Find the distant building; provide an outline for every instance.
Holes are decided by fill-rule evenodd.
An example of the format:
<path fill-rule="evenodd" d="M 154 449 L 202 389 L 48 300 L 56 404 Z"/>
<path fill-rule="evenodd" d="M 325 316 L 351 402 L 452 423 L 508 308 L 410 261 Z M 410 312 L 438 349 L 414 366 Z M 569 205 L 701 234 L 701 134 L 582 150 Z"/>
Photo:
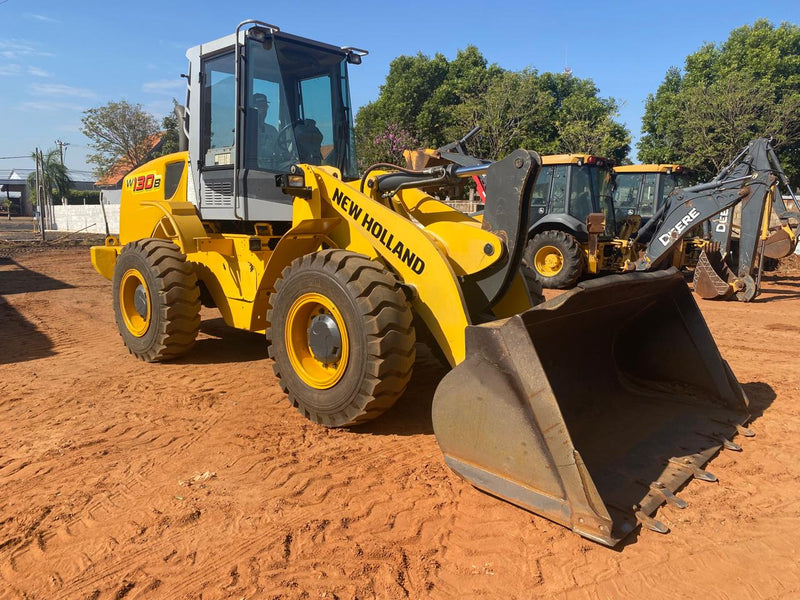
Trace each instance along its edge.
<path fill-rule="evenodd" d="M 27 183 L 29 175 L 34 173 L 36 169 L 13 169 L 9 172 L 0 172 L 0 201 L 7 199 L 11 200 L 11 215 L 33 216 L 33 205 Z M 96 189 L 89 172 L 81 171 L 70 171 L 70 190 L 91 191 Z"/>
<path fill-rule="evenodd" d="M 11 201 L 11 215 L 33 216 L 33 210 L 29 195 L 27 184 L 28 175 L 34 171 L 31 169 L 13 169 L 9 172 L 0 172 L 0 200 L 5 200 L 7 199 Z"/>

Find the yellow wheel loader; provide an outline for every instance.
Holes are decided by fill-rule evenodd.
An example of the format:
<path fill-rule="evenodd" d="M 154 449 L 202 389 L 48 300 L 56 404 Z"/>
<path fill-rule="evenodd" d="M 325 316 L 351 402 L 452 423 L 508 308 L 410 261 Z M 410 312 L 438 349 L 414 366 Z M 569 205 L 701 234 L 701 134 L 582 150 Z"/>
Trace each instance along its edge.
<path fill-rule="evenodd" d="M 412 376 L 417 338 L 436 347 L 453 367 L 436 390 L 432 405 L 434 430 L 448 466 L 477 487 L 607 545 L 615 545 L 639 524 L 660 532 L 668 529 L 652 516 L 663 502 L 686 505 L 673 494 L 691 479 L 714 479 L 703 467 L 737 432 L 747 434 L 747 398 L 719 352 L 682 277 L 675 271 L 618 275 L 587 283 L 542 304 L 522 263 L 532 189 L 542 162 L 536 153 L 520 149 L 494 164 L 440 166 L 417 170 L 378 164 L 358 179 L 355 166 L 347 65 L 360 63 L 365 51 L 299 38 L 260 21 L 245 21 L 231 35 L 189 50 L 188 97 L 184 125 L 189 149 L 140 166 L 124 179 L 119 237 L 91 249 L 94 268 L 113 283 L 113 300 L 118 328 L 129 351 L 143 361 L 167 360 L 190 350 L 197 332 L 200 304 L 217 308 L 228 326 L 266 334 L 275 371 L 292 404 L 311 420 L 334 428 L 363 422 L 380 415 L 399 399 Z M 480 173 L 485 176 L 487 200 L 482 219 L 474 219 L 435 200 L 427 191 Z"/>

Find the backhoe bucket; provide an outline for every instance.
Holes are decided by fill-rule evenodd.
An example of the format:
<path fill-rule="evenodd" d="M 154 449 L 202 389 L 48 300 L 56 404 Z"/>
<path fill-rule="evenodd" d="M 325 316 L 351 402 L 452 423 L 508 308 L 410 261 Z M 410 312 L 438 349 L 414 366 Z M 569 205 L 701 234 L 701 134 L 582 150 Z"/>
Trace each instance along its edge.
<path fill-rule="evenodd" d="M 447 465 L 478 488 L 570 528 L 588 538 L 613 547 L 640 523 L 653 530 L 667 532 L 666 526 L 650 517 L 663 502 L 686 506 L 674 493 L 692 477 L 713 481 L 714 476 L 701 469 L 723 445 L 739 448 L 729 440 L 748 419 L 746 396 L 718 350 L 702 316 L 680 273 L 674 270 L 618 275 L 586 282 L 556 298 L 513 317 L 466 328 L 467 359 L 446 375 L 436 390 L 433 405 L 433 426 Z"/>
<path fill-rule="evenodd" d="M 703 250 L 700 255 L 694 272 L 693 289 L 701 298 L 709 300 L 716 299 L 726 299 L 732 296 L 735 290 L 731 284 L 735 279 L 735 275 L 727 265 L 718 250 L 707 252 Z"/>
<path fill-rule="evenodd" d="M 774 232 L 765 240 L 764 247 L 764 255 L 769 258 L 780 259 L 791 255 L 795 250 L 797 246 L 797 238 L 792 236 L 785 229 L 781 228 Z"/>

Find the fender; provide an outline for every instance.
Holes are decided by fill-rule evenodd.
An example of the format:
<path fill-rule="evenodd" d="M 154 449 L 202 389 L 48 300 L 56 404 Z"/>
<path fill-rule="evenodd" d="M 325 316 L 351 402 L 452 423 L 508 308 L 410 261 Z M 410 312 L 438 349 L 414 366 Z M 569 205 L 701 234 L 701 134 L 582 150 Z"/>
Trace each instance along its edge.
<path fill-rule="evenodd" d="M 557 229 L 562 230 L 576 238 L 581 243 L 587 243 L 589 235 L 586 224 L 569 214 L 549 214 L 540 219 L 529 229 L 528 238 L 530 238 L 544 230 Z"/>

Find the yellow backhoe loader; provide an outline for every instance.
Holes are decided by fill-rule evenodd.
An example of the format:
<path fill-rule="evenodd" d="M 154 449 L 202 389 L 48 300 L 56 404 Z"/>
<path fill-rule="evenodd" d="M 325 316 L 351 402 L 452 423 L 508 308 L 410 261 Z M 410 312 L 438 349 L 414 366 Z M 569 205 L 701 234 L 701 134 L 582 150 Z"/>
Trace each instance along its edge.
<path fill-rule="evenodd" d="M 616 236 L 617 224 L 612 197 L 613 181 L 613 162 L 595 155 L 574 153 L 541 156 L 542 168 L 537 177 L 531 193 L 526 247 L 523 256 L 535 279 L 545 288 L 569 289 L 585 276 L 608 272 L 621 271 L 628 239 L 635 230 L 628 226 L 623 231 L 624 237 Z M 465 144 L 481 129 L 477 126 L 458 142 L 434 150 L 428 149 L 405 152 L 407 166 L 417 168 L 454 163 L 462 166 L 484 164 L 489 162 L 467 154 Z M 476 177 L 476 186 L 480 195 L 486 199 L 481 179 Z"/>
<path fill-rule="evenodd" d="M 676 188 L 682 188 L 689 187 L 693 181 L 692 171 L 684 166 L 676 164 L 638 164 L 614 166 L 614 170 L 616 183 L 613 196 L 617 220 L 621 220 L 628 216 L 639 215 L 643 222 L 647 222 L 663 205 L 671 192 Z"/>
<path fill-rule="evenodd" d="M 623 165 L 614 167 L 615 178 L 614 201 L 617 223 L 630 222 L 635 225 L 621 233 L 620 237 L 628 241 L 633 238 L 640 227 L 646 225 L 654 215 L 659 212 L 674 189 L 689 187 L 695 178 L 693 171 L 679 164 L 638 164 L 636 165 Z M 679 269 L 695 267 L 702 251 L 708 246 L 708 241 L 701 228 L 696 228 L 691 236 L 685 236 L 674 246 L 671 255 L 671 264 Z M 624 261 L 617 266 L 621 269 L 624 265 Z M 626 252 L 626 258 L 630 258 L 630 252 Z"/>
<path fill-rule="evenodd" d="M 674 271 L 623 274 L 589 282 L 541 305 L 522 262 L 532 189 L 542 163 L 537 153 L 521 149 L 492 164 L 438 166 L 420 170 L 377 164 L 358 179 L 355 166 L 347 65 L 359 64 L 366 52 L 296 37 L 262 21 L 244 21 L 230 36 L 189 49 L 188 98 L 184 123 L 188 150 L 141 165 L 124 179 L 119 235 L 90 250 L 95 269 L 112 282 L 114 310 L 121 337 L 132 354 L 145 361 L 166 360 L 189 351 L 198 332 L 200 304 L 217 307 L 228 326 L 265 333 L 276 373 L 291 403 L 311 420 L 332 427 L 362 423 L 386 411 L 401 396 L 413 373 L 417 333 L 439 349 L 453 367 L 436 389 L 432 409 L 435 434 L 449 467 L 479 488 L 564 525 L 597 542 L 614 546 L 639 524 L 663 533 L 668 528 L 651 516 L 663 502 L 686 505 L 673 494 L 690 479 L 713 480 L 703 467 L 736 433 L 749 435 L 746 395 L 721 356 L 682 277 Z M 486 207 L 481 221 L 447 207 L 425 191 L 478 174 L 486 176 Z"/>
<path fill-rule="evenodd" d="M 694 275 L 694 289 L 702 297 L 708 299 L 736 297 L 740 301 L 749 302 L 759 294 L 764 258 L 782 258 L 794 252 L 800 232 L 800 205 L 792 190 L 768 138 L 758 138 L 751 141 L 712 181 L 685 188 L 675 188 L 649 222 L 638 231 L 632 247 L 639 257 L 632 256 L 626 265 L 629 269 L 650 270 L 659 266 L 699 226 L 709 227 L 710 233 L 707 240 L 703 240 Z M 733 208 L 741 207 L 738 257 L 731 257 L 730 251 Z M 781 186 L 787 190 L 796 210 L 788 211 L 780 193 Z M 773 214 L 780 224 L 771 228 Z"/>

